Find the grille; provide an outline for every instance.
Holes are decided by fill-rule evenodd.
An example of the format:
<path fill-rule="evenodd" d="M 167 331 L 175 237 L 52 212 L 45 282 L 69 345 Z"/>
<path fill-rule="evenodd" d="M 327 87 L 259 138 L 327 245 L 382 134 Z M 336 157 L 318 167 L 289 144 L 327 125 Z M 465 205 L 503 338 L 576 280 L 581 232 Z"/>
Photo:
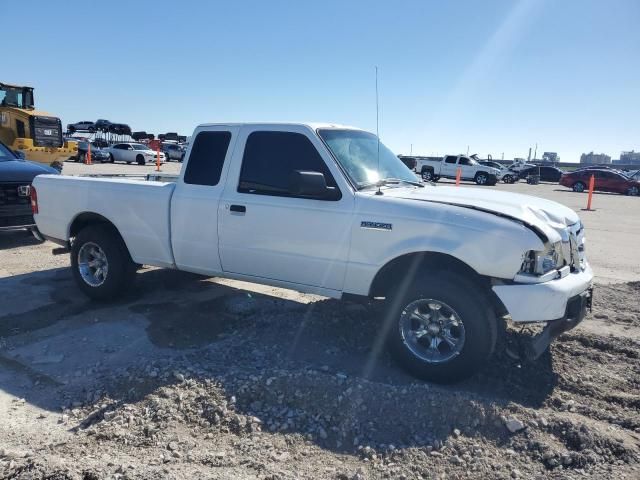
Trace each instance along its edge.
<path fill-rule="evenodd" d="M 571 264 L 572 271 L 579 271 L 584 269 L 585 255 L 585 250 L 584 246 L 585 242 L 584 235 L 584 228 L 580 222 L 570 227 L 570 242 Z"/>
<path fill-rule="evenodd" d="M 30 116 L 30 123 L 31 133 L 35 146 L 54 147 L 62 147 L 63 143 L 62 132 L 62 128 L 60 119 L 54 117 L 36 116 Z"/>
<path fill-rule="evenodd" d="M 29 185 L 28 183 L 7 183 L 3 184 L 0 184 L 0 207 L 7 206 L 13 206 L 30 205 L 30 199 L 28 196 L 24 197 L 18 194 L 18 187 L 22 186 Z"/>

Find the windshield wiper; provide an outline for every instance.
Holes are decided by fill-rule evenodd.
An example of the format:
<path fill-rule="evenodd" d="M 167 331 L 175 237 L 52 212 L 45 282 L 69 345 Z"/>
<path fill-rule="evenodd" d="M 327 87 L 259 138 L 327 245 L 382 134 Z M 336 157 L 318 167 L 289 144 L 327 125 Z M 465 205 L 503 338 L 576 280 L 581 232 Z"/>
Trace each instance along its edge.
<path fill-rule="evenodd" d="M 403 183 L 423 188 L 424 186 L 425 185 L 421 182 L 417 181 L 412 181 L 403 179 L 395 178 L 385 178 L 376 183 L 377 187 L 379 185 L 393 184 L 396 183 Z"/>
<path fill-rule="evenodd" d="M 372 182 L 362 183 L 358 185 L 358 190 L 366 189 L 367 188 L 385 186 L 391 184 L 396 184 L 403 183 L 423 188 L 424 184 L 420 182 L 396 178 L 386 178 L 376 182 Z"/>

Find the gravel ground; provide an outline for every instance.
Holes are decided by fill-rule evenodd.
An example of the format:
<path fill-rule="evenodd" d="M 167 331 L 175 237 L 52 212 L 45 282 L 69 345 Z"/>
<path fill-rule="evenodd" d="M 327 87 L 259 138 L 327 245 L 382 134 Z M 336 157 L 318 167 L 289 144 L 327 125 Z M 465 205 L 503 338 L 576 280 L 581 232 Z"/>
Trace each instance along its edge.
<path fill-rule="evenodd" d="M 74 286 L 66 256 L 50 256 L 51 243 L 38 244 L 24 233 L 0 234 L 0 426 L 0 478 L 92 479 L 229 478 L 247 479 L 502 478 L 640 478 L 640 278 L 637 260 L 615 270 L 597 285 L 594 310 L 579 328 L 562 336 L 536 363 L 520 362 L 502 350 L 477 377 L 446 388 L 418 381 L 402 373 L 384 353 L 373 350 L 377 333 L 375 306 L 344 303 L 291 291 L 150 268 L 140 271 L 135 289 L 115 304 L 94 304 L 82 296 Z M 620 244 L 625 245 L 639 226 L 630 218 Z M 601 209 L 610 201 L 638 202 L 635 198 L 602 196 Z M 605 251 L 607 246 L 591 238 L 587 224 L 590 250 Z M 604 255 L 596 255 L 597 263 L 606 264 Z M 547 185 L 550 196 L 561 195 Z"/>

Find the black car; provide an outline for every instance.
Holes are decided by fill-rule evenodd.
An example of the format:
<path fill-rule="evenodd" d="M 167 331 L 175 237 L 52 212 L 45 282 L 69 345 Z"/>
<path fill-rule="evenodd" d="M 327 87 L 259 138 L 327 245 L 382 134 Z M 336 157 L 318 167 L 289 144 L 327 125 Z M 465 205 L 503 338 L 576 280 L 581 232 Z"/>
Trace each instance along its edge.
<path fill-rule="evenodd" d="M 95 122 L 94 126 L 96 131 L 107 132 L 109 131 L 109 126 L 110 128 L 111 122 L 108 120 L 103 119 L 99 119 Z"/>
<path fill-rule="evenodd" d="M 531 175 L 540 175 L 540 181 L 558 183 L 564 171 L 552 166 L 541 166 L 537 167 L 531 167 L 524 169 L 519 172 L 520 179 L 525 179 Z"/>
<path fill-rule="evenodd" d="M 110 157 L 108 152 L 100 149 L 96 142 L 91 142 L 91 157 L 92 163 L 97 162 L 105 163 L 110 161 Z M 79 141 L 78 144 L 78 152 L 76 156 L 75 155 L 76 162 L 80 162 L 84 163 L 86 161 L 86 157 L 88 153 L 89 143 L 85 141 Z"/>
<path fill-rule="evenodd" d="M 42 174 L 58 174 L 58 171 L 50 167 L 37 163 L 24 160 L 0 141 L 0 230 L 36 229 L 32 213 L 30 196 L 31 192 L 31 184 L 35 176 Z"/>

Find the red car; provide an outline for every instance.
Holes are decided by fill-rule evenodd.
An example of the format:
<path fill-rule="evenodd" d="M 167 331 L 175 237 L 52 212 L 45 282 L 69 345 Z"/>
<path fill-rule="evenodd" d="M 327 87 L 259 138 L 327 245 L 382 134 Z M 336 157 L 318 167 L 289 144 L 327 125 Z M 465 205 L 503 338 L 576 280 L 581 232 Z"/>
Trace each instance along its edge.
<path fill-rule="evenodd" d="M 564 173 L 561 177 L 559 183 L 564 186 L 571 188 L 576 192 L 580 192 L 587 191 L 591 176 L 594 175 L 595 179 L 595 183 L 594 190 L 599 191 L 620 193 L 628 195 L 639 195 L 640 191 L 640 181 L 632 179 L 615 170 L 595 169 L 585 169 Z"/>

